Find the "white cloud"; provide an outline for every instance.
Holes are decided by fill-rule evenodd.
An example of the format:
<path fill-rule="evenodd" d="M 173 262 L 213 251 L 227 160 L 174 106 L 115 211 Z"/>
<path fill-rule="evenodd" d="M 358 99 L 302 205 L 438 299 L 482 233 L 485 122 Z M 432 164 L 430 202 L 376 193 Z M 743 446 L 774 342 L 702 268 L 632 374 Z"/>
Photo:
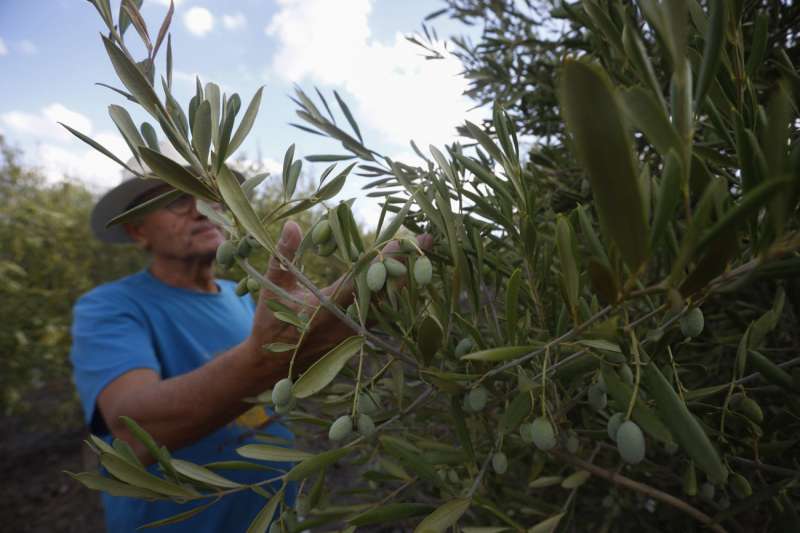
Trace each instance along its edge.
<path fill-rule="evenodd" d="M 194 6 L 187 10 L 183 17 L 184 24 L 191 34 L 199 37 L 203 37 L 213 29 L 214 25 L 214 15 L 207 9 L 202 7 Z"/>
<path fill-rule="evenodd" d="M 280 177 L 282 173 L 283 163 L 272 158 L 262 156 L 255 159 L 248 157 L 236 157 L 230 160 L 230 163 L 234 165 L 238 169 L 244 172 L 248 175 L 256 173 L 268 172 L 271 175 L 264 181 L 280 181 Z"/>
<path fill-rule="evenodd" d="M 91 134 L 92 126 L 90 119 L 80 113 L 71 110 L 56 102 L 45 107 L 38 113 L 31 113 L 13 110 L 0 115 L 0 122 L 16 133 L 28 134 L 39 139 L 66 141 L 70 140 L 74 137 L 56 122 L 62 122 L 79 131 L 86 134 Z"/>
<path fill-rule="evenodd" d="M 468 118 L 474 121 L 483 113 L 478 110 L 467 113 L 474 103 L 462 94 L 467 88 L 467 82 L 460 74 L 463 67 L 457 59 L 445 53 L 445 59 L 433 61 L 423 59 L 419 48 L 409 42 L 400 34 L 395 35 L 393 41 L 385 44 L 372 38 L 368 22 L 372 0 L 344 0 L 337 2 L 322 0 L 278 0 L 281 7 L 265 30 L 267 34 L 276 38 L 279 46 L 272 65 L 273 72 L 291 81 L 300 81 L 307 78 L 316 83 L 342 87 L 350 94 L 345 97 L 359 122 L 376 130 L 389 142 L 405 146 L 411 138 L 424 149 L 429 144 L 441 145 L 456 138 L 455 127 Z"/>
<path fill-rule="evenodd" d="M 54 103 L 43 108 L 42 115 L 52 123 L 61 122 L 66 124 L 73 128 L 83 132 L 87 132 L 91 133 L 92 127 L 91 119 L 80 113 L 67 108 L 62 104 L 58 103 Z"/>
<path fill-rule="evenodd" d="M 23 55 L 34 55 L 38 53 L 38 49 L 34 43 L 28 40 L 23 40 L 16 44 L 18 49 Z"/>
<path fill-rule="evenodd" d="M 66 177 L 76 178 L 83 182 L 93 190 L 102 191 L 118 184 L 122 176 L 121 167 L 110 159 L 90 147 L 83 145 L 69 148 L 54 144 L 46 143 L 37 146 L 33 151 L 35 164 L 39 166 L 49 182 L 57 182 Z M 100 143 L 125 162 L 130 156 L 130 152 L 123 140 L 119 135 L 109 132 L 101 132 L 93 137 Z"/>
<path fill-rule="evenodd" d="M 271 181 L 280 179 L 283 169 L 283 163 L 271 158 L 261 158 L 259 164 L 263 172 L 270 172 L 270 177 L 266 179 Z"/>
<path fill-rule="evenodd" d="M 123 161 L 127 161 L 131 156 L 130 150 L 118 132 L 103 130 L 95 132 L 91 120 L 83 114 L 69 109 L 61 103 L 56 102 L 48 105 L 36 113 L 13 110 L 0 115 L 0 122 L 9 133 L 31 139 L 33 148 L 26 151 L 33 164 L 39 166 L 50 182 L 55 182 L 67 177 L 77 178 L 96 190 L 102 190 L 118 183 L 121 175 L 119 165 L 79 140 L 56 122 L 62 122 L 91 137 Z"/>
<path fill-rule="evenodd" d="M 9 111 L 0 115 L 0 120 L 4 125 L 17 132 L 34 134 L 41 133 L 40 126 L 50 127 L 40 116 L 19 111 Z"/>
<path fill-rule="evenodd" d="M 357 59 L 364 51 L 370 35 L 368 20 L 371 4 L 370 0 L 343 0 L 339 2 L 331 2 L 324 0 L 277 0 L 282 8 L 273 17 L 266 29 L 267 34 L 277 38 L 280 46 L 273 63 L 274 68 L 286 78 L 294 81 L 310 75 L 322 83 L 335 84 L 346 80 L 357 67 Z"/>
<path fill-rule="evenodd" d="M 247 21 L 245 17 L 240 11 L 236 13 L 231 15 L 226 14 L 222 16 L 222 22 L 224 27 L 229 30 L 233 30 L 240 29 L 246 26 Z"/>
<path fill-rule="evenodd" d="M 8 49 L 5 44 L 5 43 L 1 37 L 0 39 L 0 56 L 3 56 L 8 54 Z"/>

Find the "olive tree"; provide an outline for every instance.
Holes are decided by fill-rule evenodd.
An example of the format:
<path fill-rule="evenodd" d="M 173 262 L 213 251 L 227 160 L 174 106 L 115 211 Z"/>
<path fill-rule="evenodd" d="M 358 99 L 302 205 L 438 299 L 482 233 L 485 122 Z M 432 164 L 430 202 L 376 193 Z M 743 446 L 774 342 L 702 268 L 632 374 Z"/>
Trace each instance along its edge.
<path fill-rule="evenodd" d="M 110 247 L 90 239 L 89 216 L 93 199 L 91 193 L 76 180 L 49 185 L 40 171 L 21 162 L 21 153 L 0 137 L 0 265 L 0 350 L 4 355 L 0 363 L 0 410 L 5 414 L 15 414 L 31 409 L 25 397 L 29 392 L 52 382 L 68 380 L 70 370 L 67 358 L 70 342 L 71 307 L 77 297 L 95 285 L 112 279 L 140 267 L 143 262 L 142 255 L 131 246 L 110 252 Z M 49 425 L 65 421 L 64 412 L 77 407 L 77 399 L 46 415 L 44 422 Z"/>
<path fill-rule="evenodd" d="M 271 405 L 299 431 L 329 438 L 329 449 L 320 453 L 263 443 L 240 448 L 244 459 L 297 461 L 280 479 L 301 484 L 297 510 L 284 506 L 281 492 L 267 493 L 259 486 L 232 486 L 218 467 L 175 462 L 132 421 L 127 422 L 161 465 L 162 477 L 145 473 L 132 457 L 94 437 L 90 443 L 111 475 L 75 474 L 87 486 L 117 494 L 213 501 L 234 491 L 255 490 L 266 498 L 250 530 L 297 531 L 321 527 L 356 528 L 387 523 L 415 525 L 417 531 L 515 531 L 796 529 L 800 379 L 793 371 L 797 309 L 790 309 L 800 259 L 797 209 L 800 178 L 796 63 L 781 47 L 771 46 L 773 3 L 672 1 L 581 1 L 538 11 L 544 23 L 564 22 L 545 73 L 518 87 L 500 62 L 477 79 L 495 104 L 487 125 L 463 124 L 466 142 L 418 151 L 421 163 L 398 162 L 370 148 L 345 102 L 335 95 L 337 113 L 320 92 L 317 102 L 300 89 L 295 96 L 300 129 L 328 137 L 342 149 L 306 158 L 330 163 L 311 194 L 295 194 L 301 163 L 287 150 L 282 174 L 283 202 L 267 212 L 256 211 L 246 197 L 253 180 L 238 181 L 225 162 L 249 132 L 259 107 L 260 89 L 234 128 L 242 100 L 201 82 L 186 110 L 171 96 L 169 42 L 162 99 L 153 86 L 155 52 L 166 34 L 171 10 L 147 59 L 137 62 L 125 49 L 122 20 L 116 24 L 106 1 L 93 1 L 110 32 L 102 41 L 125 89 L 115 89 L 147 111 L 191 167 L 187 170 L 159 153 L 153 125 L 134 126 L 124 108 L 113 106 L 112 116 L 134 152 L 163 180 L 204 200 L 224 203 L 228 211 L 216 219 L 229 235 L 218 261 L 245 269 L 242 291 L 270 284 L 247 260 L 246 248 L 264 248 L 319 298 L 321 307 L 309 309 L 272 287 L 282 298 L 268 303 L 275 314 L 301 331 L 298 345 L 265 345 L 264 352 L 296 351 L 315 313 L 325 307 L 353 329 L 353 335 L 303 372 L 294 372 L 252 401 Z M 384 197 L 375 242 L 366 243 L 355 226 L 350 201 L 327 205 L 292 262 L 279 253 L 267 228 L 334 197 L 354 172 L 367 179 L 365 188 Z M 338 260 L 354 285 L 352 306 L 343 309 L 324 296 L 302 270 L 303 257 L 315 254 Z M 324 473 L 337 461 L 353 471 L 370 490 L 330 490 Z M 548 100 L 535 114 L 551 123 L 542 129 L 518 106 L 530 93 Z M 148 38 L 133 2 L 125 2 L 124 15 Z M 525 3 L 472 2 L 500 14 Z M 530 155 L 520 149 L 519 131 L 538 136 Z M 171 199 L 169 193 L 120 217 L 124 220 Z M 409 234 L 431 233 L 433 248 L 421 250 Z M 468 2 L 450 2 L 450 8 L 469 8 Z"/>

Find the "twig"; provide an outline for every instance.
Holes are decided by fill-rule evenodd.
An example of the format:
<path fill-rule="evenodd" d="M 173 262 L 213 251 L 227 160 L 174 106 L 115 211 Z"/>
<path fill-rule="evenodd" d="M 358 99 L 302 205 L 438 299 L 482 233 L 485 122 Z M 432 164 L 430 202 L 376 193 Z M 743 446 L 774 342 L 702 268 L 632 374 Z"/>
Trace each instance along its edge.
<path fill-rule="evenodd" d="M 466 499 L 471 499 L 473 496 L 482 479 L 493 456 L 495 448 L 493 447 L 487 455 L 487 456 L 471 487 L 466 495 Z"/>
<path fill-rule="evenodd" d="M 761 376 L 761 372 L 756 372 L 740 379 L 735 382 L 736 385 L 746 384 L 756 380 Z M 791 367 L 796 365 L 800 363 L 800 357 L 795 358 L 777 365 L 778 367 L 783 368 Z"/>
<path fill-rule="evenodd" d="M 712 518 L 686 502 L 651 486 L 631 479 L 625 476 L 583 460 L 573 455 L 559 451 L 551 451 L 552 454 L 563 460 L 620 486 L 639 492 L 676 508 L 691 516 L 711 529 L 719 533 L 726 533 L 725 529 L 718 524 L 714 523 Z"/>
<path fill-rule="evenodd" d="M 495 327 L 495 330 L 499 338 L 502 335 L 501 332 L 496 309 L 494 303 L 494 296 L 489 294 L 489 292 L 485 284 L 481 283 L 480 287 L 482 295 L 486 300 L 491 316 L 492 321 Z"/>
<path fill-rule="evenodd" d="M 402 411 L 383 423 L 376 427 L 376 432 L 380 432 L 389 425 L 395 422 L 413 410 L 430 396 L 434 389 L 433 387 L 429 386 L 425 391 L 420 394 L 417 398 Z M 351 441 L 344 446 L 345 448 L 354 446 L 364 440 L 365 436 L 361 436 Z"/>
<path fill-rule="evenodd" d="M 215 497 L 219 499 L 227 495 L 243 491 L 244 490 L 249 490 L 253 487 L 258 487 L 285 478 L 286 472 L 282 471 L 282 475 L 271 477 L 255 483 L 243 485 L 242 486 L 223 490 L 219 490 L 213 493 L 207 494 L 201 494 L 200 496 L 190 497 L 186 498 L 186 501 L 190 501 L 206 499 Z"/>
<path fill-rule="evenodd" d="M 733 456 L 729 456 L 727 459 L 731 461 L 757 469 L 773 473 L 790 477 L 800 477 L 800 471 L 794 470 L 772 465 L 766 464 L 760 462 Z"/>
<path fill-rule="evenodd" d="M 651 318 L 660 312 L 664 310 L 667 306 L 667 304 L 663 304 L 652 311 L 630 323 L 629 325 L 626 325 L 624 329 L 627 330 L 633 329 L 641 323 Z"/>
<path fill-rule="evenodd" d="M 544 346 L 519 358 L 513 360 L 487 372 L 474 384 L 476 386 L 488 378 L 509 369 L 517 366 L 541 354 L 550 349 L 554 346 L 570 340 L 576 336 L 592 324 L 603 317 L 612 310 L 612 306 L 607 306 L 581 324 L 573 328 L 564 334 L 549 342 Z"/>
<path fill-rule="evenodd" d="M 260 284 L 284 299 L 292 302 L 304 307 L 312 307 L 309 303 L 304 301 L 288 292 L 264 276 L 245 259 L 240 260 L 240 264 L 247 274 L 257 280 Z"/>
<path fill-rule="evenodd" d="M 393 491 L 387 496 L 374 504 L 357 515 L 350 520 L 354 520 L 360 516 L 377 508 L 383 505 L 395 497 L 401 492 L 410 486 L 417 481 L 418 481 L 418 477 L 413 477 L 404 483 L 399 487 Z"/>
<path fill-rule="evenodd" d="M 625 415 L 625 421 L 630 420 L 634 407 L 638 398 L 641 378 L 641 359 L 638 344 L 639 346 L 638 339 L 632 329 L 630 329 L 629 333 L 631 340 L 631 351 L 634 357 L 635 370 L 634 385 L 630 400 Z M 626 312 L 626 320 L 627 318 L 627 310 Z"/>
<path fill-rule="evenodd" d="M 559 368 L 587 353 L 591 351 L 588 347 L 574 353 L 555 363 L 549 364 L 546 370 L 547 373 L 551 373 L 555 372 Z M 541 372 L 530 379 L 534 381 L 541 379 L 544 373 L 545 372 Z"/>

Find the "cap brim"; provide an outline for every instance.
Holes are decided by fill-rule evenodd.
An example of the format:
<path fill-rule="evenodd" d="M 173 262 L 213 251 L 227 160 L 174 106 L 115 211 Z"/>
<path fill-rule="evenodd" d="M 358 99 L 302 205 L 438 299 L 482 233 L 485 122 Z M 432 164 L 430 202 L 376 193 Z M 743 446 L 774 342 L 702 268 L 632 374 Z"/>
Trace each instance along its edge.
<path fill-rule="evenodd" d="M 125 230 L 122 224 L 106 227 L 107 223 L 115 217 L 123 213 L 134 200 L 141 195 L 155 188 L 167 185 L 164 181 L 157 179 L 135 177 L 124 181 L 106 193 L 96 204 L 91 214 L 90 223 L 92 231 L 96 238 L 104 242 L 117 244 L 132 243 L 133 241 Z"/>

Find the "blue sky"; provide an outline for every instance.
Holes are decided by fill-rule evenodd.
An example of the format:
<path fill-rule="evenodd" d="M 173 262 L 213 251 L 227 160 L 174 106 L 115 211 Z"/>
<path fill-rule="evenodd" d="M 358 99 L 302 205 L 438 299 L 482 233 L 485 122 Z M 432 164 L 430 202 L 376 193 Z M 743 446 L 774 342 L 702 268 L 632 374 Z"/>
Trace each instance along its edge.
<path fill-rule="evenodd" d="M 241 150 L 252 160 L 258 155 L 277 177 L 285 149 L 294 142 L 299 156 L 317 153 L 342 153 L 334 142 L 301 132 L 287 124 L 296 121 L 295 106 L 288 98 L 295 83 L 311 93 L 316 85 L 331 99 L 334 88 L 345 98 L 358 120 L 368 146 L 388 155 L 406 160 L 415 158 L 407 142 L 413 138 L 419 146 L 440 145 L 455 140 L 455 127 L 466 118 L 476 120 L 482 111 L 466 112 L 473 104 L 460 93 L 467 87 L 456 58 L 426 62 L 418 48 L 406 42 L 403 36 L 418 31 L 423 17 L 444 5 L 438 0 L 183 0 L 177 2 L 172 27 L 175 95 L 184 107 L 194 92 L 194 75 L 220 84 L 228 92 L 239 92 L 245 106 L 259 86 L 265 86 L 259 118 Z M 138 123 L 148 117 L 116 94 L 93 83 L 99 81 L 120 87 L 99 39 L 103 25 L 91 4 L 77 0 L 1 0 L 0 9 L 0 133 L 25 152 L 27 163 L 40 166 L 52 182 L 66 174 L 80 179 L 98 193 L 120 181 L 118 166 L 64 132 L 55 121 L 65 122 L 97 139 L 124 160 L 131 155 L 107 114 L 108 104 L 125 105 Z M 154 35 L 167 9 L 167 0 L 145 0 L 141 12 Z M 445 19 L 437 19 L 433 24 L 442 37 L 477 31 Z M 362 197 L 356 204 L 360 220 L 369 224 L 376 219 L 376 202 Z M 354 177 L 343 192 L 344 197 L 360 196 L 361 178 Z M 138 43 L 138 37 L 132 27 L 126 35 L 126 43 Z M 308 165 L 308 178 L 313 180 L 321 168 Z M 156 67 L 163 73 L 164 52 Z M 115 14 L 119 1 L 111 0 Z M 132 47 L 143 55 L 143 47 Z"/>

